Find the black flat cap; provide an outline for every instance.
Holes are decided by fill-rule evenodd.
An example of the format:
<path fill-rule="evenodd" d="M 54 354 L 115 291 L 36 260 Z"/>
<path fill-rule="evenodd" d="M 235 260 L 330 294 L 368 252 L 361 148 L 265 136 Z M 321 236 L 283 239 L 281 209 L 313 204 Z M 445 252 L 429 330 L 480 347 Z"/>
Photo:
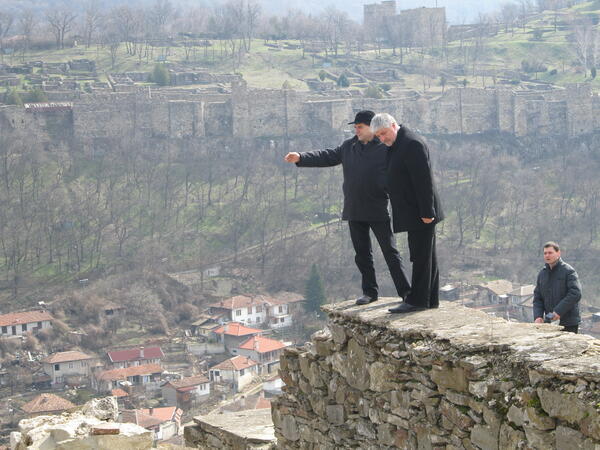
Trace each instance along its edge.
<path fill-rule="evenodd" d="M 355 119 L 353 122 L 349 122 L 348 124 L 363 124 L 370 125 L 371 121 L 375 114 L 373 111 L 367 110 L 362 110 L 364 111 L 360 111 L 356 114 Z"/>

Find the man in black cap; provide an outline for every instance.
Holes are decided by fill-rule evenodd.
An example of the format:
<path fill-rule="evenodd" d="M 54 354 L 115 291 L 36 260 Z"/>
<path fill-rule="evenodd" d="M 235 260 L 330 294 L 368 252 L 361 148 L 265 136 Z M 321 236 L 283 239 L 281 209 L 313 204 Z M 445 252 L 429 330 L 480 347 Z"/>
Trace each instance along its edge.
<path fill-rule="evenodd" d="M 298 153 L 292 152 L 285 155 L 285 161 L 295 163 L 299 167 L 328 167 L 342 164 L 344 177 L 343 189 L 344 195 L 344 206 L 342 219 L 348 221 L 352 241 L 355 251 L 355 262 L 362 276 L 362 289 L 363 295 L 355 301 L 359 306 L 376 301 L 378 297 L 378 287 L 374 269 L 370 230 L 374 232 L 388 266 L 398 294 L 403 299 L 410 290 L 410 285 L 404 270 L 391 227 L 388 209 L 388 198 L 385 188 L 387 149 L 374 135 L 370 128 L 370 122 L 374 115 L 373 111 L 361 111 L 356 114 L 355 121 L 348 123 L 354 125 L 355 137 L 344 141 L 338 148 Z"/>

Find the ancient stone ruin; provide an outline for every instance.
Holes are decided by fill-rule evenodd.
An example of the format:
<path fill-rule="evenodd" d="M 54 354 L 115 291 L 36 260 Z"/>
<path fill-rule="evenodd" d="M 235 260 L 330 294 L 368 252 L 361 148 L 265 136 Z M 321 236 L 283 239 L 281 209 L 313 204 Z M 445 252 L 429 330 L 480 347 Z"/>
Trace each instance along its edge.
<path fill-rule="evenodd" d="M 324 307 L 329 316 L 329 328 L 316 334 L 304 348 L 287 350 L 281 360 L 281 375 L 286 384 L 283 395 L 271 403 L 278 449 L 335 449 L 346 448 L 379 449 L 403 448 L 408 449 L 600 449 L 600 342 L 591 337 L 562 332 L 556 325 L 513 323 L 447 302 L 438 309 L 403 315 L 390 315 L 386 309 L 396 303 L 391 299 L 383 299 L 374 304 L 357 308 L 351 301 Z"/>

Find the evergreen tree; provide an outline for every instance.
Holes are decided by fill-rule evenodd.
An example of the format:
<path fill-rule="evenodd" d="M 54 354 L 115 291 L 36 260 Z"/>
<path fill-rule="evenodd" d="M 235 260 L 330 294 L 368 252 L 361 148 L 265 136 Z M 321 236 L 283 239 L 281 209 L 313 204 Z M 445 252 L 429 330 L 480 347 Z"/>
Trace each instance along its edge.
<path fill-rule="evenodd" d="M 305 292 L 306 305 L 307 311 L 315 312 L 319 315 L 321 315 L 320 306 L 326 303 L 326 299 L 322 279 L 319 273 L 317 266 L 313 263 L 309 277 L 306 283 Z"/>
<path fill-rule="evenodd" d="M 169 85 L 170 81 L 170 75 L 167 69 L 164 64 L 156 64 L 153 70 L 151 79 L 154 82 L 162 86 Z"/>

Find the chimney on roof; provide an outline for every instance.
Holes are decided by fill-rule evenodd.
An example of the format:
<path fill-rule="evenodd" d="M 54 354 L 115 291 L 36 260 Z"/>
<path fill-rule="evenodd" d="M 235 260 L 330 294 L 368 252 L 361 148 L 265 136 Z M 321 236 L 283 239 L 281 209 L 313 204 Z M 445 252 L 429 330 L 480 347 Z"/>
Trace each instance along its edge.
<path fill-rule="evenodd" d="M 257 338 L 255 335 L 254 340 L 254 341 L 253 348 L 254 346 L 254 351 L 259 351 L 259 343 Z"/>
<path fill-rule="evenodd" d="M 140 358 L 143 359 L 144 359 L 144 347 L 142 347 L 144 346 L 140 347 Z"/>
<path fill-rule="evenodd" d="M 153 409 L 155 408 L 151 407 L 149 409 L 149 415 L 152 416 L 153 414 Z"/>

